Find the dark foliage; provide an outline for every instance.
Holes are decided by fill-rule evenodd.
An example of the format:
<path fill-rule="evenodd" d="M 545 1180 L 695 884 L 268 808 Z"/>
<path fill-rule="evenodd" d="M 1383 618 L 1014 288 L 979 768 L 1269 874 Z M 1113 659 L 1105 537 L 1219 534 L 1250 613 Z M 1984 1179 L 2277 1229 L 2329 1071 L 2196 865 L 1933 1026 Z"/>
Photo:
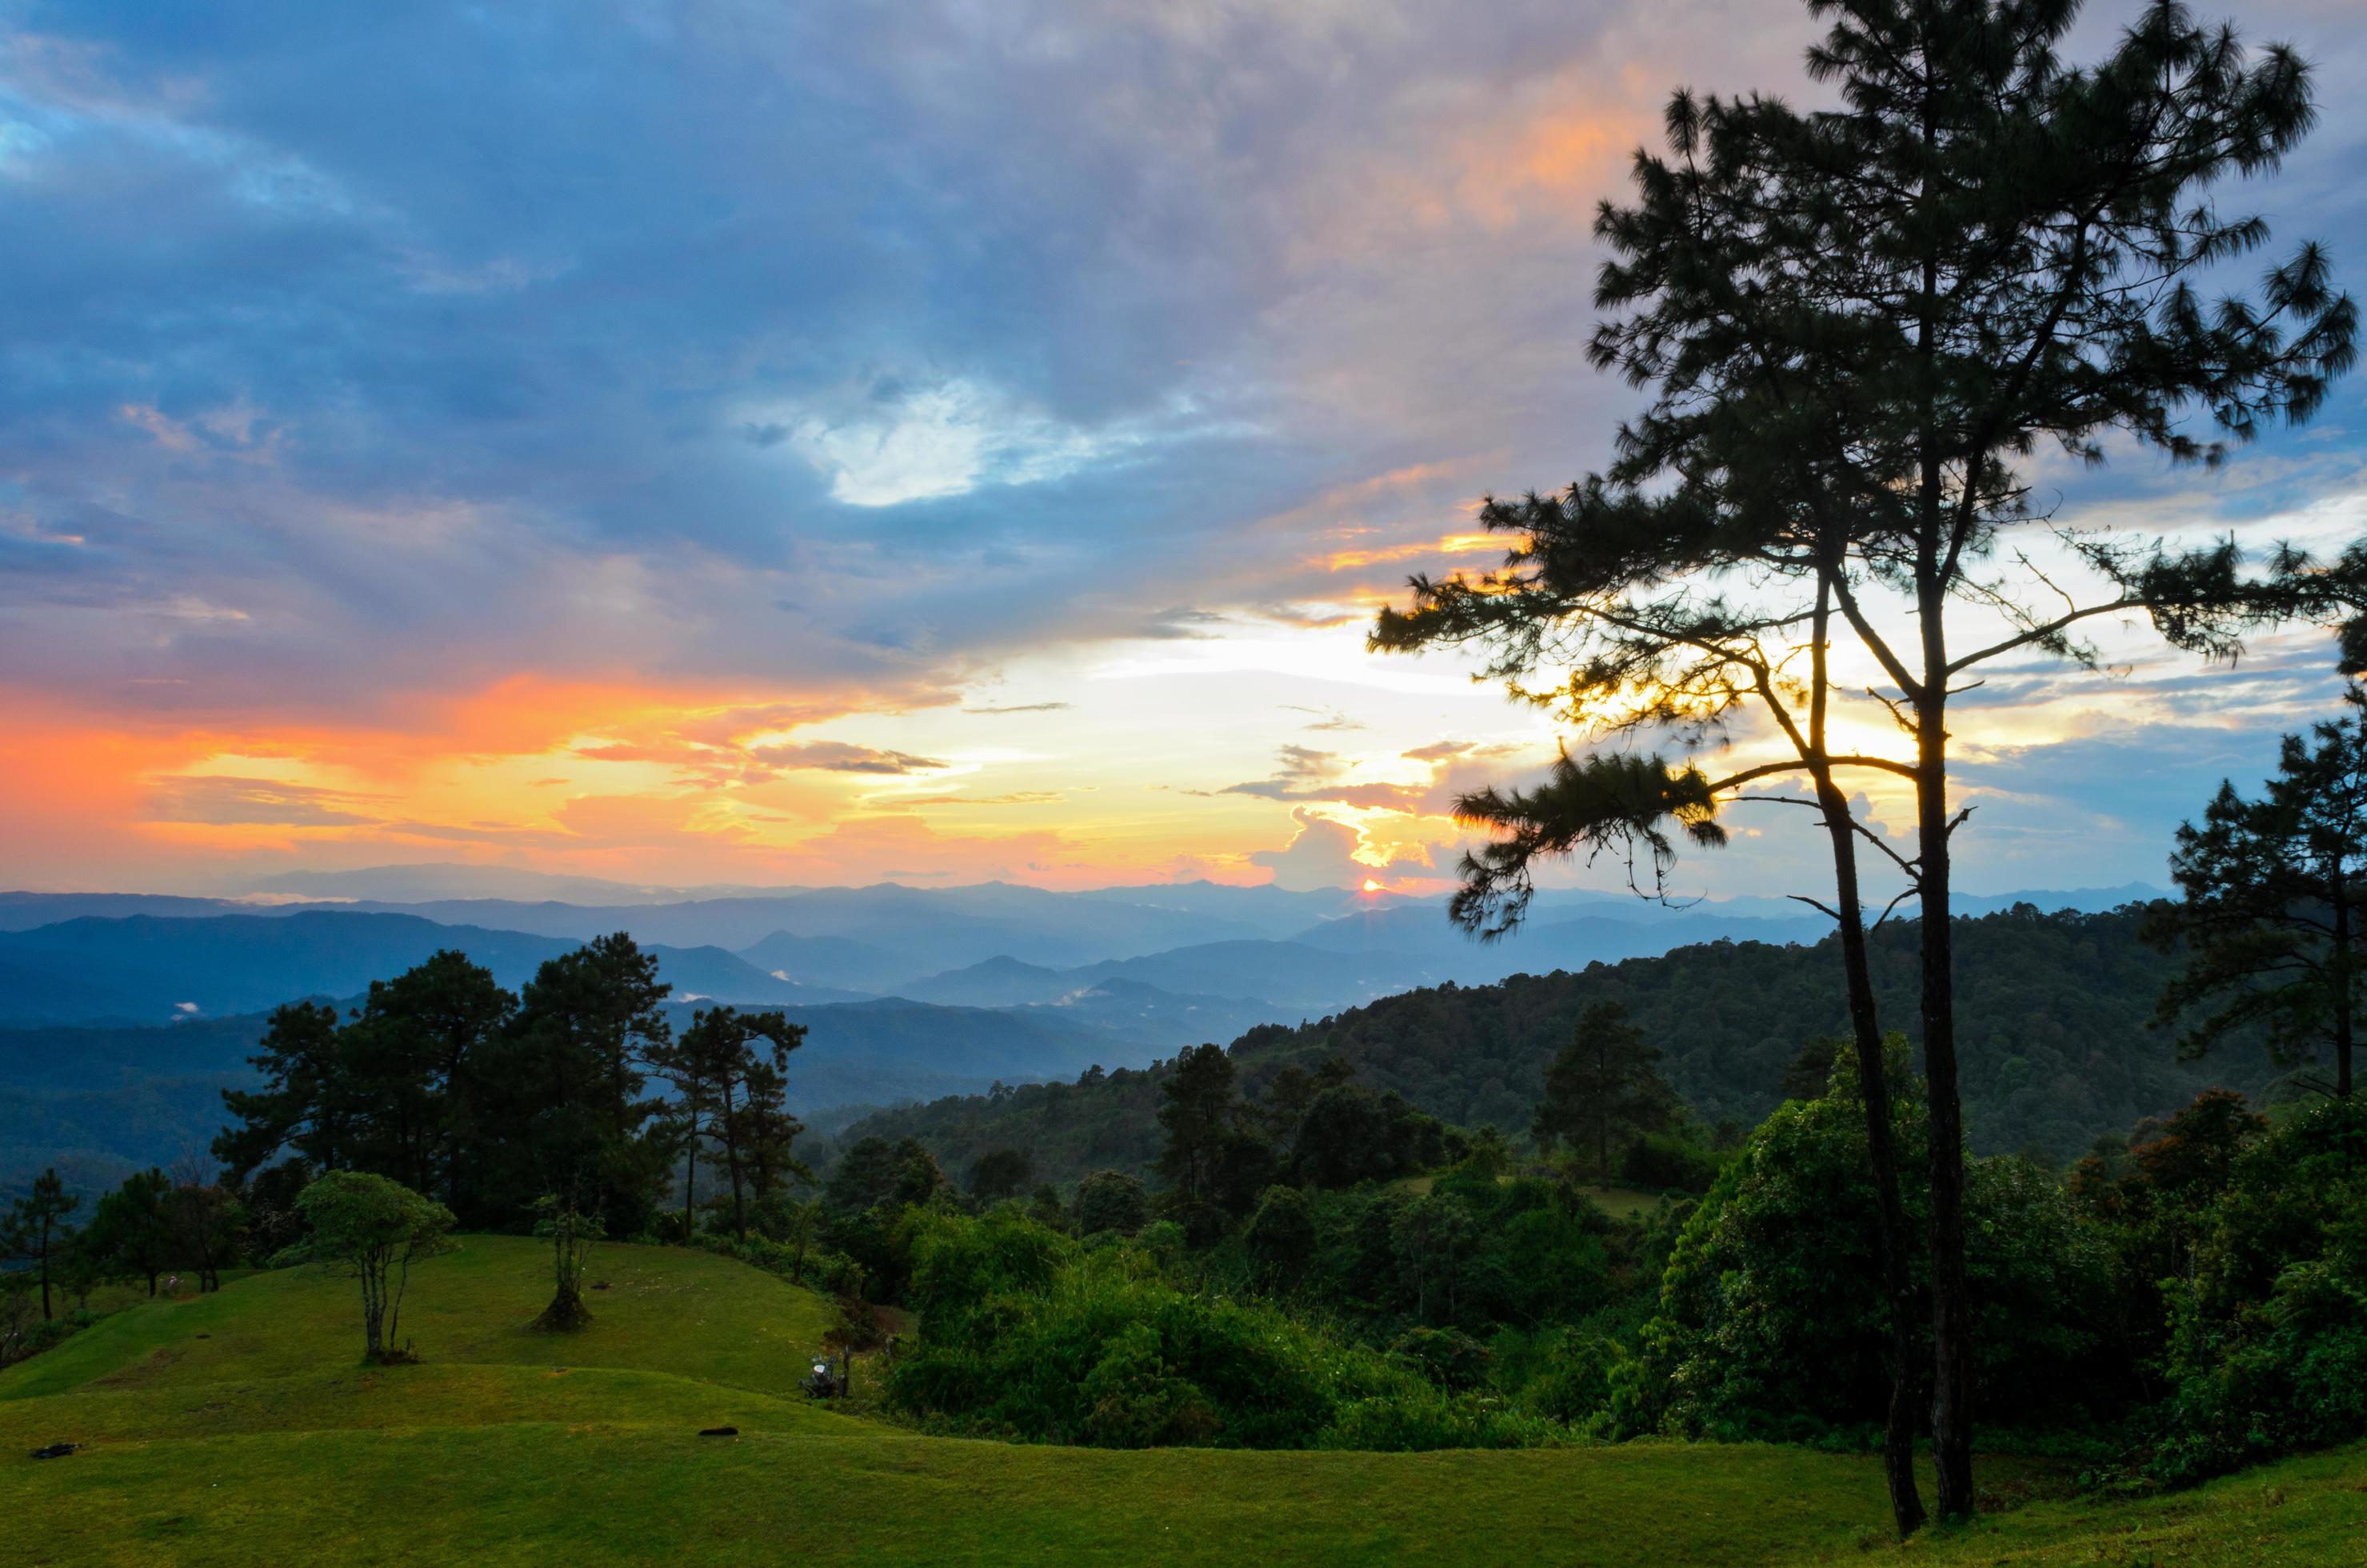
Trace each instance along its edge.
<path fill-rule="evenodd" d="M 315 1175 L 342 1170 L 377 1174 L 442 1200 L 464 1226 L 518 1230 L 532 1223 L 536 1201 L 549 1192 L 571 1192 L 608 1235 L 648 1233 L 682 1158 L 695 1175 L 703 1157 L 724 1171 L 733 1196 L 732 1223 L 744 1233 L 749 1206 L 764 1202 L 801 1169 L 791 1151 L 801 1126 L 784 1110 L 786 1058 L 805 1034 L 780 1013 L 744 1014 L 725 1006 L 696 1013 L 678 1040 L 661 1006 L 668 991 L 651 955 L 620 932 L 547 960 L 516 997 L 460 952 L 442 951 L 394 979 L 376 982 L 349 1017 L 321 1003 L 297 1002 L 275 1010 L 255 1061 L 262 1085 L 222 1094 L 233 1122 L 213 1144 L 233 1185 L 284 1158 Z M 649 1093 L 653 1076 L 676 1091 L 672 1101 Z M 257 1216 L 290 1211 L 284 1194 Z"/>

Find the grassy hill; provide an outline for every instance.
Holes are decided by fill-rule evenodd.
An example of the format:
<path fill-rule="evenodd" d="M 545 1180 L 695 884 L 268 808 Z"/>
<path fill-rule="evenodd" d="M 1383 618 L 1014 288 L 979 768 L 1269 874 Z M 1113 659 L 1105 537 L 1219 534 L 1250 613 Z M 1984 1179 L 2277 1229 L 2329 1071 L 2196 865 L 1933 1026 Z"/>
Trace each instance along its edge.
<path fill-rule="evenodd" d="M 1770 1447 L 1664 1446 L 1410 1455 L 1084 1450 L 937 1439 L 815 1405 L 794 1391 L 826 1318 L 820 1298 L 735 1263 L 692 1251 L 614 1246 L 595 1255 L 595 1326 L 561 1341 L 526 1329 L 547 1290 L 538 1243 L 471 1236 L 415 1273 L 402 1329 L 425 1358 L 420 1366 L 362 1369 L 351 1283 L 313 1270 L 258 1274 L 210 1297 L 138 1305 L 0 1377 L 0 1561 L 26 1563 L 467 1561 L 1062 1561 L 1722 1564 L 1822 1562 L 2316 1563 L 2343 1562 L 2367 1523 L 2366 1452 L 2318 1456 L 2148 1505 L 2041 1502 L 1987 1519 L 1972 1533 L 1896 1551 L 1884 1541 L 1881 1478 L 1869 1460 Z M 70 1459 L 35 1462 L 27 1450 L 60 1439 L 87 1445 Z M 738 1439 L 699 1438 L 699 1427 L 729 1424 Z"/>

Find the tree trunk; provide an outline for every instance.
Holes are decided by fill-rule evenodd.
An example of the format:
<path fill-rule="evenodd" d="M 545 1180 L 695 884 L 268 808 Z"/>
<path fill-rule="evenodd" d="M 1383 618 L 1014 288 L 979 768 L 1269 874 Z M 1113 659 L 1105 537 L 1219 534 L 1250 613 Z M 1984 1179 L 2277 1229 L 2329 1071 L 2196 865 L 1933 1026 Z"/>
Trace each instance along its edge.
<path fill-rule="evenodd" d="M 1908 1266 L 1909 1237 L 1901 1192 L 1883 1037 L 1871 973 L 1853 824 L 1849 803 L 1822 759 L 1829 756 L 1827 722 L 1829 683 L 1828 659 L 1832 565 L 1819 582 L 1813 630 L 1808 747 L 1820 761 L 1813 775 L 1819 809 L 1829 837 L 1836 879 L 1836 911 L 1857 1071 L 1866 1128 L 1869 1174 L 1876 1192 L 1876 1239 L 1888 1311 L 1890 1393 L 1886 1414 L 1884 1463 L 1896 1528 L 1904 1540 L 1927 1520 L 1914 1467 L 1918 1377 L 1914 1289 Z"/>
<path fill-rule="evenodd" d="M 730 1101 L 730 1088 L 728 1081 L 724 1084 L 722 1098 L 723 1119 L 722 1142 L 732 1194 L 734 1229 L 738 1239 L 744 1244 L 747 1236 L 741 1165 Z"/>
<path fill-rule="evenodd" d="M 384 1353 L 383 1318 L 385 1297 L 385 1280 L 383 1272 L 372 1273 L 373 1264 L 365 1263 L 363 1275 L 366 1350 L 368 1358 L 374 1361 L 381 1359 Z"/>
<path fill-rule="evenodd" d="M 458 1119 L 462 1107 L 469 1102 L 469 1092 L 463 1085 L 463 1060 L 460 1047 L 455 1044 L 447 1056 L 445 1073 L 443 1143 L 445 1148 L 447 1204 L 457 1215 L 468 1212 L 462 1196 L 463 1140 Z"/>
<path fill-rule="evenodd" d="M 1860 1091 L 1864 1104 L 1869 1170 L 1876 1193 L 1878 1250 L 1888 1308 L 1890 1392 L 1886 1421 L 1884 1463 L 1896 1528 L 1903 1540 L 1920 1528 L 1926 1517 L 1914 1467 L 1917 1377 L 1916 1301 L 1908 1266 L 1908 1225 L 1903 1204 L 1882 1034 L 1871 977 L 1853 838 L 1845 800 L 1828 776 L 1818 785 L 1836 865 L 1840 942 Z"/>
<path fill-rule="evenodd" d="M 2351 918 L 2343 870 L 2339 857 L 2329 876 L 2333 907 L 2333 930 L 2331 963 L 2334 983 L 2334 1048 L 2336 1059 L 2336 1096 L 2348 1100 L 2352 1092 L 2353 1028 L 2350 965 Z"/>
<path fill-rule="evenodd" d="M 1965 1260 L 1965 1168 L 1958 1066 L 1954 1028 L 1953 961 L 1944 716 L 1945 654 L 1937 649 L 1939 604 L 1927 601 L 1925 695 L 1918 709 L 1921 985 L 1920 1011 L 1929 1107 L 1931 1205 L 1929 1226 L 1934 1368 L 1932 1415 L 1939 1511 L 1944 1519 L 1967 1517 L 1974 1510 L 1970 1431 L 1971 1312 Z"/>

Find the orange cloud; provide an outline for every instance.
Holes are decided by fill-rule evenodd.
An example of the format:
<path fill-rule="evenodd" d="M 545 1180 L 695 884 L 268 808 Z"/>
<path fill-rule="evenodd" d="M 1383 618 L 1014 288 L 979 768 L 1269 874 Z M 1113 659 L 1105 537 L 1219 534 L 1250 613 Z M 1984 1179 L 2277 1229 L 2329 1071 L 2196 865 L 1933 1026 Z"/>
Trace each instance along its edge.
<path fill-rule="evenodd" d="M 1328 572 L 1337 573 L 1378 564 L 1434 556 L 1455 556 L 1502 551 L 1509 547 L 1505 537 L 1492 533 L 1466 531 L 1447 534 L 1432 540 L 1336 551 L 1308 562 Z"/>

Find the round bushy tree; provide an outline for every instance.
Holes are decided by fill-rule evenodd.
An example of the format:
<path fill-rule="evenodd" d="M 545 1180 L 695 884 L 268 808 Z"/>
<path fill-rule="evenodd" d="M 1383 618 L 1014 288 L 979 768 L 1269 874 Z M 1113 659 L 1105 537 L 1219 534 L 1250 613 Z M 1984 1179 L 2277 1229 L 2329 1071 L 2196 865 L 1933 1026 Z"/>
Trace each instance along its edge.
<path fill-rule="evenodd" d="M 1140 1230 L 1148 1218 L 1148 1197 L 1139 1179 L 1122 1172 L 1104 1170 L 1088 1175 L 1081 1184 L 1077 1199 L 1077 1230 L 1083 1236 L 1109 1231 L 1130 1236 Z"/>
<path fill-rule="evenodd" d="M 450 1210 L 389 1178 L 368 1173 L 345 1170 L 328 1173 L 309 1185 L 296 1200 L 309 1233 L 289 1260 L 322 1262 L 343 1269 L 359 1280 L 368 1359 L 378 1361 L 410 1359 L 409 1348 L 395 1349 L 400 1307 L 413 1263 L 454 1247 L 447 1235 L 455 1221 Z"/>

